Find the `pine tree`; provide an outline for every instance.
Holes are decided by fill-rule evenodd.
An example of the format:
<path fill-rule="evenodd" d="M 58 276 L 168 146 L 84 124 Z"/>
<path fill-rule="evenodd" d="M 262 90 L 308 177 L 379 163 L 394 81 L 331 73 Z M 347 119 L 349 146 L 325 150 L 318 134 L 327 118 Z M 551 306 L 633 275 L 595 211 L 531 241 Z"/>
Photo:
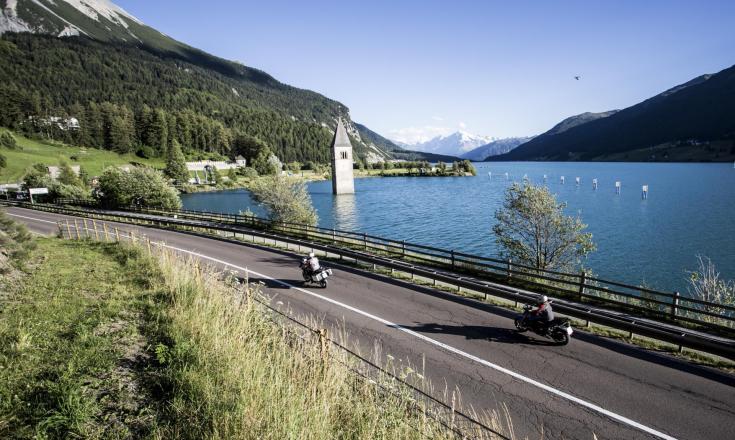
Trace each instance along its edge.
<path fill-rule="evenodd" d="M 179 183 L 187 183 L 189 178 L 189 173 L 186 166 L 186 161 L 184 155 L 178 142 L 174 141 L 168 151 L 166 161 L 165 175 Z"/>

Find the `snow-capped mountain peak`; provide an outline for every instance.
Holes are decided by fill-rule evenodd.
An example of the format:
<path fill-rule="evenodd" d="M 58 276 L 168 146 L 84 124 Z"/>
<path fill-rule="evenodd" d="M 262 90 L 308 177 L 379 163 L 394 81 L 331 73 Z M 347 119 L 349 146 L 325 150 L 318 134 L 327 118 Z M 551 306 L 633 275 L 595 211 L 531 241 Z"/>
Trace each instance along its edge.
<path fill-rule="evenodd" d="M 150 35 L 141 21 L 110 0 L 6 0 L 4 6 L 0 12 L 0 34 L 7 32 L 30 32 L 54 35 L 60 37 L 73 36 L 82 34 L 101 41 L 142 41 L 138 33 Z"/>
<path fill-rule="evenodd" d="M 127 28 L 128 24 L 123 18 L 134 21 L 139 24 L 143 24 L 140 20 L 130 14 L 120 7 L 108 0 L 62 0 L 87 16 L 99 22 L 99 15 L 110 21 L 115 22 Z"/>
<path fill-rule="evenodd" d="M 427 141 L 410 144 L 401 143 L 401 146 L 410 150 L 455 156 L 460 156 L 465 153 L 474 149 L 479 146 L 484 145 L 492 141 L 492 137 L 476 135 L 463 130 L 459 130 L 450 134 L 437 136 Z"/>

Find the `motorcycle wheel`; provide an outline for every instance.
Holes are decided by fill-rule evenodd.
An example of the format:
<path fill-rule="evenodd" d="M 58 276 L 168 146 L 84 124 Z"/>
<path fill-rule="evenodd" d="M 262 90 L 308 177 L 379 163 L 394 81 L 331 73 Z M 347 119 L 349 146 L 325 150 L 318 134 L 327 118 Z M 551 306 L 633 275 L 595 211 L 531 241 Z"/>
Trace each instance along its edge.
<path fill-rule="evenodd" d="M 558 345 L 563 346 L 568 344 L 570 340 L 570 338 L 566 331 L 556 331 L 551 334 L 551 337 Z"/>
<path fill-rule="evenodd" d="M 302 275 L 305 282 L 307 282 L 311 280 L 311 276 L 307 273 L 306 272 L 302 272 Z"/>
<path fill-rule="evenodd" d="M 328 280 L 324 279 L 320 281 L 320 287 L 325 288 L 327 287 L 327 281 Z"/>
<path fill-rule="evenodd" d="M 523 320 L 519 318 L 516 318 L 514 321 L 515 326 L 517 331 L 520 333 L 526 332 L 529 329 L 522 324 Z"/>

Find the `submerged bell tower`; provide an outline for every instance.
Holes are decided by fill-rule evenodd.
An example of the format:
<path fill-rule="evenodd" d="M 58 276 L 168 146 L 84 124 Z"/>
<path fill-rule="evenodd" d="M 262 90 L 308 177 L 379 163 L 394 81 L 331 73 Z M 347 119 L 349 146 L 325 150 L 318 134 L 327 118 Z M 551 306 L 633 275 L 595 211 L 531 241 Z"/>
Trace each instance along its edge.
<path fill-rule="evenodd" d="M 353 153 L 351 144 L 346 130 L 341 119 L 338 119 L 334 137 L 332 144 L 332 182 L 334 194 L 354 194 L 353 159 Z"/>

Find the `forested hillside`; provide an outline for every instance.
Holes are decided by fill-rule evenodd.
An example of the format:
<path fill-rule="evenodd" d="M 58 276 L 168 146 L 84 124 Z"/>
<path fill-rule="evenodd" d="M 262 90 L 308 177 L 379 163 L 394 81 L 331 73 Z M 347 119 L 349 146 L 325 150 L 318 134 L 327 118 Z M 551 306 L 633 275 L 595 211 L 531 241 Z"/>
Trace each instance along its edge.
<path fill-rule="evenodd" d="M 171 142 L 178 141 L 187 152 L 203 151 L 235 156 L 239 147 L 255 138 L 264 142 L 284 161 L 328 161 L 332 126 L 338 116 L 349 118 L 349 110 L 341 104 L 316 93 L 282 84 L 265 73 L 198 52 L 185 56 L 146 47 L 114 42 L 101 43 L 85 37 L 58 38 L 43 35 L 7 33 L 0 38 L 0 125 L 31 135 L 36 134 L 86 146 L 113 150 L 123 153 L 140 151 L 145 155 L 161 155 Z M 354 132 L 358 158 L 376 150 L 360 139 L 360 126 Z M 78 120 L 79 128 L 65 126 L 63 119 L 72 117 Z"/>

